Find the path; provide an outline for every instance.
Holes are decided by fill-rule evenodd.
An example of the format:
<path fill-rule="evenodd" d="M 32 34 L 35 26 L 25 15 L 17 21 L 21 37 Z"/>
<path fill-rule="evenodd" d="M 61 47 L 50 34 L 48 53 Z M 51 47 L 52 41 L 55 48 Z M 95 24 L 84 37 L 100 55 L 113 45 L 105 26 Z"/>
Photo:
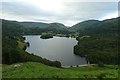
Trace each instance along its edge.
<path fill-rule="evenodd" d="M 83 65 L 77 65 L 71 67 L 78 67 L 84 66 L 88 66 L 97 65 L 95 64 L 87 64 Z M 61 66 L 64 68 L 69 68 L 72 66 Z"/>

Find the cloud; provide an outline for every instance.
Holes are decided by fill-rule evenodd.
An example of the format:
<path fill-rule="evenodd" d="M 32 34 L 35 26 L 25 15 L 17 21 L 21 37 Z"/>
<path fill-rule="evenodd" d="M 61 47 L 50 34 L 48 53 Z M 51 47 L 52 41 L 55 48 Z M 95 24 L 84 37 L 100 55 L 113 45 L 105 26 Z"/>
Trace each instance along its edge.
<path fill-rule="evenodd" d="M 56 1 L 69 2 L 119 2 L 119 0 L 58 0 Z M 25 2 L 26 1 L 27 2 L 31 0 L 1 0 L 4 2 Z"/>
<path fill-rule="evenodd" d="M 118 12 L 116 11 L 117 12 L 113 12 L 106 15 L 99 19 L 100 20 L 110 19 L 113 18 L 118 17 Z"/>
<path fill-rule="evenodd" d="M 114 17 L 118 17 L 116 15 L 118 8 L 117 2 L 76 2 L 79 0 L 71 1 L 67 1 L 58 0 L 61 2 L 56 2 L 56 0 L 50 0 L 54 2 L 47 2 L 47 5 L 46 2 L 41 2 L 41 0 L 35 0 L 39 2 L 34 2 L 34 0 L 30 0 L 31 2 L 27 1 L 29 0 L 25 0 L 22 2 L 18 2 L 10 1 L 12 2 L 7 2 L 4 0 L 2 3 L 2 8 L 0 8 L 0 14 L 0 18 L 11 20 L 24 21 L 28 21 L 45 22 L 49 23 L 52 22 L 59 22 L 65 24 L 67 26 L 71 26 L 77 23 L 85 20 L 94 19 L 102 20 Z M 42 6 L 38 4 L 43 4 L 43 6 Z M 21 0 L 16 0 L 19 1 Z M 58 5 L 53 5 L 56 4 Z M 112 15 L 114 16 L 109 16 Z M 7 0 L 9 1 L 11 0 Z M 114 12 L 116 13 L 113 13 Z"/>

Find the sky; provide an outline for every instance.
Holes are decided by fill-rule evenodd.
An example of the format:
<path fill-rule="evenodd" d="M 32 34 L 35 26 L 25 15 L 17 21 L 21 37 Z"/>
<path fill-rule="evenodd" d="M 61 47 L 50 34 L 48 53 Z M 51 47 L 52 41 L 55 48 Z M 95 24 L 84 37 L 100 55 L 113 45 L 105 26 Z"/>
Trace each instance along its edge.
<path fill-rule="evenodd" d="M 86 0 L 82 1 L 84 0 L 2 0 L 0 3 L 1 7 L 0 8 L 0 18 L 4 19 L 9 20 L 24 21 L 31 22 L 31 21 L 35 22 L 39 22 L 50 23 L 57 22 L 62 23 L 67 26 L 71 26 L 77 23 L 87 20 L 94 19 L 99 20 L 103 20 L 107 19 L 114 18 L 118 17 L 118 0 L 107 0 L 109 1 L 101 0 L 89 0 L 89 2 Z"/>

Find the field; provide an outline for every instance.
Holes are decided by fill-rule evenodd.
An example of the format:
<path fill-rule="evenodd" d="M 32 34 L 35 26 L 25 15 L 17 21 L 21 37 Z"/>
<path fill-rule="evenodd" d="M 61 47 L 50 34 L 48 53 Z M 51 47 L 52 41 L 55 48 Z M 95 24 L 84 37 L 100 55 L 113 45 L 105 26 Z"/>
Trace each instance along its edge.
<path fill-rule="evenodd" d="M 40 63 L 34 62 L 26 62 L 24 63 L 20 63 L 9 65 L 3 65 L 2 77 L 5 78 L 117 78 L 118 76 L 118 66 L 116 65 L 105 65 L 105 67 L 98 67 L 97 65 L 91 66 L 74 67 L 66 68 L 61 68 L 51 67 Z"/>

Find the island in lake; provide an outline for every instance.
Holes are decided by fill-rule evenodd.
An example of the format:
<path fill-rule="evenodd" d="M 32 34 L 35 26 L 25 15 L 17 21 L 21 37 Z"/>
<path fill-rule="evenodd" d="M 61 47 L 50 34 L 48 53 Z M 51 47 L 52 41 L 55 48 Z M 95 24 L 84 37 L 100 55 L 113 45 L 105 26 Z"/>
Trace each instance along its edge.
<path fill-rule="evenodd" d="M 42 36 L 41 34 L 40 38 L 45 39 L 53 38 L 53 35 L 49 33 L 42 33 Z"/>

